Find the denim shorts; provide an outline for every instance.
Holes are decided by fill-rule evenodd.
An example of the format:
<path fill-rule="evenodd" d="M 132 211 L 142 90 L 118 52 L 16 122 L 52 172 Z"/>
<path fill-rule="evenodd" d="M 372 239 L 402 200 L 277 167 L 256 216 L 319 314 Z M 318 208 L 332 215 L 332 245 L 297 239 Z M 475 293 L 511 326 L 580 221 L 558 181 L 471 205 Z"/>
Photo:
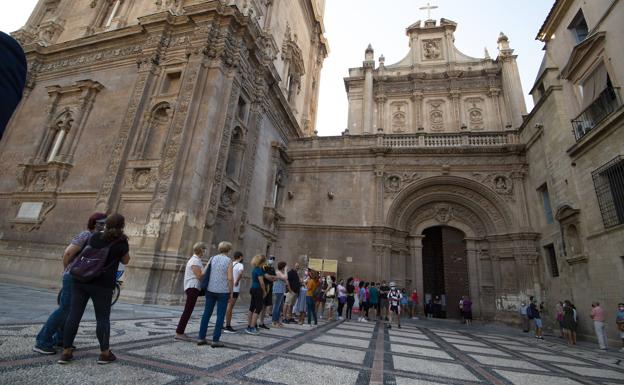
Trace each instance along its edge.
<path fill-rule="evenodd" d="M 538 328 L 542 328 L 542 322 L 540 318 L 536 318 L 534 319 L 535 325 L 535 327 Z"/>

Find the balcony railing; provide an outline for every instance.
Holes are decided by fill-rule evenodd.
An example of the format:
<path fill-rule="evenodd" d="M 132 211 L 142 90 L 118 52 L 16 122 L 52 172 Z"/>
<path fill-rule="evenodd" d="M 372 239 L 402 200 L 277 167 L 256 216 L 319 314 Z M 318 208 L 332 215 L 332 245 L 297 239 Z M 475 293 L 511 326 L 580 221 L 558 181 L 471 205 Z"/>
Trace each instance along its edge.
<path fill-rule="evenodd" d="M 571 121 L 575 138 L 578 141 L 587 134 L 604 119 L 618 108 L 621 104 L 614 89 L 611 87 L 607 87 L 602 92 L 597 99 L 590 104 L 580 115 Z"/>
<path fill-rule="evenodd" d="M 461 133 L 419 134 L 387 135 L 383 137 L 383 146 L 397 148 L 432 147 L 484 147 L 517 144 L 518 142 L 517 134 L 514 132 L 492 132 L 488 133 Z"/>

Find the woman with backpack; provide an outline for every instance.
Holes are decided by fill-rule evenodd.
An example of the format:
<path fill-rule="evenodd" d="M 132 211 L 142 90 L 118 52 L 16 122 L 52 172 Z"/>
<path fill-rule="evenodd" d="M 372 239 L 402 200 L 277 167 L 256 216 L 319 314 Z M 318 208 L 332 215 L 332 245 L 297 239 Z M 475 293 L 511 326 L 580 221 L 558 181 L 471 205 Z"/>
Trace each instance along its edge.
<path fill-rule="evenodd" d="M 115 283 L 115 276 L 120 262 L 127 265 L 130 259 L 128 241 L 123 231 L 125 224 L 125 218 L 121 215 L 116 213 L 107 217 L 104 231 L 92 235 L 87 245 L 70 271 L 74 279 L 70 310 L 64 329 L 63 344 L 64 349 L 58 364 L 68 364 L 73 359 L 72 346 L 82 317 L 89 299 L 92 300 L 96 318 L 96 333 L 99 343 L 101 352 L 97 361 L 98 364 L 107 364 L 115 361 L 116 357 L 109 348 L 111 300 Z M 89 266 L 97 265 L 97 269 L 90 268 L 80 262 L 87 259 L 94 263 Z"/>

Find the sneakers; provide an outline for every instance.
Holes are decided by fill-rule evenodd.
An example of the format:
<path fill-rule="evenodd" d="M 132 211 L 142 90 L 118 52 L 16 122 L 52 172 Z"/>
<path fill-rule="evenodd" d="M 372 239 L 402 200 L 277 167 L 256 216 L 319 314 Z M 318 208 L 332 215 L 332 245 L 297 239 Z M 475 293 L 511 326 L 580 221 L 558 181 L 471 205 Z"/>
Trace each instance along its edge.
<path fill-rule="evenodd" d="M 268 330 L 270 330 L 270 328 L 264 324 L 260 324 L 259 327 L 260 328 Z"/>
<path fill-rule="evenodd" d="M 387 328 L 390 329 L 393 327 L 389 324 L 387 324 Z"/>
<path fill-rule="evenodd" d="M 63 353 L 60 358 L 57 362 L 59 364 L 66 364 L 70 363 L 73 358 L 73 354 L 71 353 L 67 354 Z"/>
<path fill-rule="evenodd" d="M 192 342 L 194 339 L 191 337 L 185 334 L 180 335 L 176 334 L 174 337 L 174 341 L 179 341 Z"/>
<path fill-rule="evenodd" d="M 211 347 L 214 348 L 218 348 L 225 347 L 225 343 L 224 345 L 223 343 L 219 341 L 215 341 L 211 343 Z"/>
<path fill-rule="evenodd" d="M 112 362 L 116 361 L 116 357 L 111 350 L 108 354 L 100 354 L 98 359 L 97 364 L 103 365 L 112 363 Z"/>
<path fill-rule="evenodd" d="M 197 345 L 200 346 L 207 345 L 208 343 L 206 339 L 200 339 L 202 340 L 197 340 Z"/>
<path fill-rule="evenodd" d="M 258 335 L 259 333 L 258 329 L 253 327 L 248 327 L 245 329 L 245 333 L 252 335 Z"/>
<path fill-rule="evenodd" d="M 230 326 L 227 326 L 223 329 L 224 333 L 232 334 L 236 333 L 236 330 L 234 329 Z"/>
<path fill-rule="evenodd" d="M 50 347 L 41 347 L 36 345 L 31 349 L 35 352 L 45 355 L 52 355 L 57 353 L 57 352 L 54 348 Z"/>

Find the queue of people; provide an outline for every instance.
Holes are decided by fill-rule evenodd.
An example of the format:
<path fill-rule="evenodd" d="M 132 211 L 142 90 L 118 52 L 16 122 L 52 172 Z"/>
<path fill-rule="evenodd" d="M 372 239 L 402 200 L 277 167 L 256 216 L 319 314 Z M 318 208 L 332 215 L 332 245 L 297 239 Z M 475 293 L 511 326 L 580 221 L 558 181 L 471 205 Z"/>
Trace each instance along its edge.
<path fill-rule="evenodd" d="M 286 261 L 276 262 L 274 256 L 255 255 L 251 260 L 250 302 L 245 333 L 252 335 L 258 335 L 261 329 L 270 329 L 265 322 L 265 317 L 271 317 L 271 327 L 280 328 L 286 323 L 317 325 L 319 319 L 352 321 L 354 307 L 358 309 L 358 322 L 387 321 L 386 327 L 391 328 L 394 319 L 400 329 L 402 316 L 417 319 L 419 297 L 417 292 L 398 288 L 395 283 L 357 281 L 352 277 L 338 280 L 332 275 L 324 276 L 312 269 L 301 269 L 297 262 L 289 270 Z M 62 290 L 58 307 L 49 317 L 37 335 L 33 350 L 41 354 L 55 354 L 58 348 L 63 348 L 58 364 L 67 364 L 72 361 L 76 334 L 89 299 L 93 302 L 96 319 L 96 334 L 101 349 L 97 364 L 109 364 L 117 359 L 109 347 L 111 302 L 117 269 L 130 262 L 128 237 L 124 234 L 125 218 L 120 214 L 108 214 L 96 212 L 88 218 L 86 229 L 73 237 L 63 256 Z M 175 332 L 174 341 L 195 341 L 199 345 L 211 345 L 214 349 L 225 346 L 220 340 L 222 333 L 238 333 L 232 326 L 233 309 L 239 297 L 244 271 L 244 254 L 239 251 L 232 252 L 232 244 L 224 241 L 218 244 L 218 253 L 207 260 L 208 246 L 202 242 L 196 243 L 185 267 L 183 285 L 185 296 L 185 306 Z M 557 304 L 555 312 L 561 335 L 571 345 L 576 345 L 579 316 L 573 303 L 567 300 Z M 543 339 L 542 328 L 543 303 L 538 304 L 533 296 L 528 303 L 522 303 L 520 310 L 523 331 L 528 333 L 533 326 L 536 339 Z M 607 349 L 606 314 L 597 300 L 589 313 L 601 351 Z M 185 331 L 200 295 L 206 297 L 197 338 L 187 335 Z M 472 300 L 464 295 L 458 303 L 463 322 L 469 326 L 472 322 Z M 439 313 L 440 297 L 434 297 L 424 306 L 425 316 L 429 318 Z M 624 303 L 619 303 L 616 318 L 616 324 L 624 347 Z M 216 318 L 210 344 L 207 339 L 207 330 L 216 306 Z"/>

